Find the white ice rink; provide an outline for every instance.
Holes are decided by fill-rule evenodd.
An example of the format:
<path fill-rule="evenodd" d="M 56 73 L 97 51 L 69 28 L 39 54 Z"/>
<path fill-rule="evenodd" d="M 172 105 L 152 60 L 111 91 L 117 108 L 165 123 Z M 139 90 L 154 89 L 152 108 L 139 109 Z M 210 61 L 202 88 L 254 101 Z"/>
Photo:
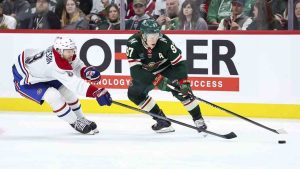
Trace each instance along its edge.
<path fill-rule="evenodd" d="M 0 169 L 123 169 L 300 169 L 300 120 L 266 119 L 252 119 L 274 129 L 284 128 L 289 134 L 283 135 L 278 135 L 235 117 L 229 118 L 221 118 L 207 117 L 209 130 L 223 134 L 233 131 L 239 136 L 235 139 L 227 140 L 213 136 L 208 136 L 204 138 L 193 129 L 173 124 L 176 132 L 167 134 L 156 134 L 149 128 L 154 122 L 148 115 L 99 115 L 87 114 L 88 118 L 97 122 L 100 131 L 99 135 L 85 135 L 79 134 L 63 121 L 59 119 L 52 113 L 22 113 L 0 112 Z M 171 116 L 169 117 L 186 123 L 192 124 L 192 119 L 188 116 Z M 277 144 L 278 139 L 285 139 L 287 144 Z"/>

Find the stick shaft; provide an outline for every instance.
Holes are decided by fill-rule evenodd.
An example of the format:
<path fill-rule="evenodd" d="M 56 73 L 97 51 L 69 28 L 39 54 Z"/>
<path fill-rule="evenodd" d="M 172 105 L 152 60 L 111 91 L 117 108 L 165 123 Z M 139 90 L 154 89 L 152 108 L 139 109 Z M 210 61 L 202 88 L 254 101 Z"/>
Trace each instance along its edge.
<path fill-rule="evenodd" d="M 154 117 L 171 122 L 184 126 L 190 128 L 194 129 L 198 131 L 204 132 L 215 136 L 227 139 L 231 139 L 236 137 L 236 135 L 232 132 L 228 134 L 224 135 L 223 135 L 213 132 L 206 130 L 201 129 L 196 127 L 179 121 L 169 118 L 165 117 L 155 114 L 152 113 L 147 111 L 130 106 L 116 101 L 113 101 L 114 104 L 127 108 L 133 110 L 146 114 L 147 114 Z"/>
<path fill-rule="evenodd" d="M 268 130 L 275 133 L 280 134 L 282 133 L 276 130 L 266 126 L 262 124 L 245 117 L 238 114 L 234 112 L 217 105 L 212 103 L 208 101 L 195 96 L 191 94 L 190 93 L 191 97 L 193 97 L 198 100 L 203 102 L 211 106 L 221 110 L 235 116 L 247 121 L 258 126 Z M 175 91 L 179 92 L 181 92 L 177 90 L 174 86 L 170 85 L 168 85 L 169 88 Z"/>

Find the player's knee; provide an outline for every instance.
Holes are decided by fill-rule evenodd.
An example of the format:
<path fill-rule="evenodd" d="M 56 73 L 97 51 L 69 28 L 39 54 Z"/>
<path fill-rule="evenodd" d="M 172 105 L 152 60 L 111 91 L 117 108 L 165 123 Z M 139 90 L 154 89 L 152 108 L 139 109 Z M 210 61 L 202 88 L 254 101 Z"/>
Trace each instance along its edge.
<path fill-rule="evenodd" d="M 67 102 L 73 102 L 77 100 L 78 100 L 77 96 L 70 90 L 64 86 L 62 85 L 58 90 L 65 99 Z"/>
<path fill-rule="evenodd" d="M 143 94 L 134 90 L 130 90 L 130 88 L 127 93 L 129 100 L 133 102 L 138 105 L 139 104 L 147 97 Z"/>
<path fill-rule="evenodd" d="M 51 87 L 49 88 L 48 88 L 43 97 L 44 100 L 50 105 L 53 110 L 59 109 L 59 108 L 65 104 L 65 101 L 60 92 L 56 89 L 52 87 Z"/>
<path fill-rule="evenodd" d="M 130 100 L 134 102 L 133 100 L 135 100 L 136 96 L 134 92 L 132 90 L 128 89 L 127 94 L 127 95 L 129 99 Z"/>
<path fill-rule="evenodd" d="M 179 93 L 174 91 L 172 91 L 172 95 L 180 101 L 183 102 L 181 101 L 186 101 L 187 99 L 188 98 L 184 98 L 181 94 L 180 96 Z"/>

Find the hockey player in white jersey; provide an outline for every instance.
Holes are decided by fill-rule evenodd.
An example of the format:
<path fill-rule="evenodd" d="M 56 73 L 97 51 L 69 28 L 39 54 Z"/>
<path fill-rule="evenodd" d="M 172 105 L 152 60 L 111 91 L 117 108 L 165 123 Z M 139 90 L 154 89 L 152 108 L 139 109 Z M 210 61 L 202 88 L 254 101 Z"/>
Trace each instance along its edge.
<path fill-rule="evenodd" d="M 54 45 L 43 51 L 39 51 L 32 49 L 25 49 L 17 58 L 12 66 L 15 88 L 21 95 L 42 105 L 45 100 L 49 104 L 53 111 L 57 116 L 70 124 L 77 131 L 85 134 L 89 133 L 93 134 L 98 133 L 97 126 L 95 122 L 86 119 L 83 114 L 79 100 L 75 94 L 88 97 L 95 98 L 100 105 L 101 106 L 106 105 L 110 106 L 112 102 L 111 96 L 107 90 L 103 88 L 97 88 L 96 86 L 89 83 L 86 81 L 96 82 L 100 80 L 100 72 L 91 66 L 87 67 L 84 64 L 76 54 L 76 45 L 72 39 L 64 37 L 57 37 L 54 42 Z"/>

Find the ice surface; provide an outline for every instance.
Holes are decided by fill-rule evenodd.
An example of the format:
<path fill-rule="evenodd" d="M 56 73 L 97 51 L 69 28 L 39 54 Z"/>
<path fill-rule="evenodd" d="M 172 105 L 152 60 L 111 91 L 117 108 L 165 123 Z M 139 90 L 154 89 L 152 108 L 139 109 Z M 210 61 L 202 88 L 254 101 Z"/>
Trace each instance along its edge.
<path fill-rule="evenodd" d="M 83 135 L 76 132 L 66 123 L 58 118 L 52 113 L 26 113 L 0 112 L 0 169 L 97 169 L 195 169 L 300 169 L 300 120 L 266 119 L 252 119 L 269 127 L 276 129 L 284 128 L 289 134 L 280 135 L 276 134 L 235 117 L 227 118 L 206 117 L 209 130 L 222 134 L 228 133 L 232 131 L 238 135 L 236 139 L 228 140 L 212 136 L 204 137 L 192 129 L 173 124 L 176 132 L 165 134 L 156 134 L 151 129 L 151 125 L 155 122 L 148 116 L 143 114 L 139 115 L 103 115 L 87 114 L 88 119 L 96 121 L 99 126 L 100 133 L 96 135 Z M 193 124 L 190 115 L 169 117 L 186 123 Z M 286 140 L 287 144 L 278 144 L 278 140 Z"/>

